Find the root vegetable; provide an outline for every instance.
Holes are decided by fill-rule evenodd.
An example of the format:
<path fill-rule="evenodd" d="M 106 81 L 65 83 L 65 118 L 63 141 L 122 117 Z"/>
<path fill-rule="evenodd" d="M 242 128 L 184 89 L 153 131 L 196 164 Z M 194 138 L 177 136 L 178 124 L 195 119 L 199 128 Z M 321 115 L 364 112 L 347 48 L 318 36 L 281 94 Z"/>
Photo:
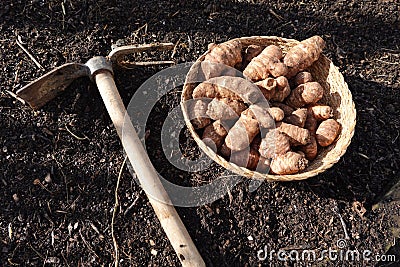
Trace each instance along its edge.
<path fill-rule="evenodd" d="M 292 91 L 286 101 L 287 102 L 285 103 L 294 108 L 299 108 L 303 107 L 308 104 L 312 104 L 315 103 L 320 100 L 323 96 L 323 89 L 319 83 L 317 82 L 307 82 L 309 83 L 302 84 L 298 86 L 293 90 Z"/>
<path fill-rule="evenodd" d="M 263 97 L 259 89 L 253 84 L 247 80 L 239 77 L 225 76 L 218 77 L 212 78 L 207 81 L 200 84 L 194 89 L 192 94 L 193 98 L 198 98 L 202 97 L 211 98 L 229 98 L 232 100 L 241 100 L 247 103 L 251 104 L 256 102 Z"/>
<path fill-rule="evenodd" d="M 267 173 L 269 172 L 271 160 L 260 156 L 258 164 L 256 168 L 256 171 L 262 173 Z"/>
<path fill-rule="evenodd" d="M 246 47 L 242 53 L 242 57 L 243 61 L 236 65 L 236 67 L 237 69 L 242 70 L 245 68 L 252 59 L 260 54 L 264 48 L 264 47 L 257 45 L 248 45 L 250 46 Z"/>
<path fill-rule="evenodd" d="M 275 122 L 282 121 L 284 117 L 284 111 L 281 109 L 277 107 L 272 107 L 268 109 L 269 114 L 271 115 Z"/>
<path fill-rule="evenodd" d="M 244 167 L 251 170 L 255 170 L 256 169 L 259 162 L 259 160 L 260 156 L 258 151 L 250 148 L 251 149 L 247 149 L 233 153 L 230 157 L 230 162 L 231 162 L 239 166 Z"/>
<path fill-rule="evenodd" d="M 223 143 L 220 148 L 219 151 L 220 154 L 226 158 L 229 158 L 231 154 L 231 150 L 230 149 L 226 144 L 227 143 Z"/>
<path fill-rule="evenodd" d="M 260 132 L 259 126 L 259 122 L 255 119 L 253 114 L 250 109 L 245 109 L 247 110 L 243 111 L 239 119 L 232 127 L 229 131 L 226 137 L 225 142 L 228 148 L 232 151 L 239 151 L 244 149 L 248 147 L 253 140 L 256 135 Z"/>
<path fill-rule="evenodd" d="M 324 147 L 328 146 L 334 142 L 339 133 L 340 129 L 340 125 L 336 120 L 332 119 L 328 119 L 326 120 L 321 122 L 321 123 L 317 129 L 316 134 L 316 138 L 319 145 Z"/>
<path fill-rule="evenodd" d="M 249 111 L 252 115 L 254 119 L 256 119 L 259 123 L 260 127 L 265 128 L 271 128 L 275 127 L 275 122 L 269 111 L 270 108 L 268 102 L 264 101 L 265 102 L 260 102 L 249 106 Z"/>
<path fill-rule="evenodd" d="M 272 101 L 283 102 L 285 98 L 289 96 L 291 92 L 290 85 L 289 87 L 289 82 L 286 77 L 282 76 L 275 78 L 276 82 L 276 86 L 275 93 L 271 98 Z"/>
<path fill-rule="evenodd" d="M 223 125 L 219 119 L 206 127 L 205 128 L 202 137 L 203 142 L 209 147 L 213 149 L 215 151 L 222 145 L 227 134 L 227 130 L 225 125 Z"/>
<path fill-rule="evenodd" d="M 317 120 L 325 120 L 333 117 L 333 111 L 331 107 L 326 105 L 312 105 L 308 108 L 313 115 Z"/>
<path fill-rule="evenodd" d="M 211 123 L 211 120 L 207 114 L 206 115 L 208 105 L 210 101 L 207 99 L 192 99 L 194 100 L 189 100 L 184 103 L 187 107 L 187 108 L 191 122 L 195 129 L 198 129 L 203 128 Z"/>
<path fill-rule="evenodd" d="M 307 110 L 307 116 L 304 127 L 306 129 L 308 129 L 311 134 L 315 134 L 317 127 L 317 121 L 314 116 L 310 110 Z"/>
<path fill-rule="evenodd" d="M 309 144 L 302 146 L 299 147 L 300 150 L 304 153 L 307 160 L 314 160 L 317 155 L 318 151 L 318 147 L 316 139 L 314 136 L 315 135 L 311 135 Z"/>
<path fill-rule="evenodd" d="M 271 103 L 272 108 L 273 107 L 277 107 L 281 109 L 284 113 L 285 116 L 290 116 L 294 110 L 293 108 L 285 104 L 277 102 L 275 102 Z"/>
<path fill-rule="evenodd" d="M 217 63 L 206 61 L 197 62 L 191 67 L 187 76 L 186 83 L 196 83 L 206 81 L 213 77 L 226 76 L 239 76 L 241 73 L 234 68 L 221 63 Z"/>
<path fill-rule="evenodd" d="M 260 135 L 257 135 L 253 140 L 250 145 L 251 148 L 256 150 L 257 151 L 258 151 L 262 140 Z"/>
<path fill-rule="evenodd" d="M 310 132 L 306 129 L 290 124 L 283 122 L 278 122 L 276 125 L 276 129 L 281 132 L 287 135 L 290 139 L 291 144 L 294 145 L 306 145 L 310 140 Z"/>
<path fill-rule="evenodd" d="M 212 119 L 215 120 L 225 120 L 236 119 L 240 116 L 241 112 L 245 110 L 247 108 L 246 106 L 242 101 L 238 100 L 232 100 L 228 98 L 224 98 L 220 99 L 214 98 L 208 105 L 207 115 Z"/>
<path fill-rule="evenodd" d="M 282 57 L 282 51 L 279 47 L 274 45 L 270 45 L 263 50 L 257 57 L 253 58 L 244 70 L 243 73 L 245 76 L 254 81 L 262 80 L 267 78 L 270 74 L 275 77 L 282 76 L 286 75 L 287 71 L 287 66 L 280 61 Z"/>
<path fill-rule="evenodd" d="M 322 51 L 325 46 L 325 41 L 319 36 L 314 36 L 302 41 L 298 44 L 290 49 L 285 56 L 283 60 L 284 64 L 288 67 L 287 77 L 292 77 L 298 73 L 298 72 L 303 70 L 311 66 L 319 57 Z"/>
<path fill-rule="evenodd" d="M 240 41 L 238 40 L 232 40 L 227 42 L 216 45 L 213 45 L 209 48 L 211 49 L 207 55 L 206 55 L 204 60 L 207 61 L 211 62 L 220 63 L 233 67 L 234 66 L 238 63 L 242 61 L 241 50 L 242 50 L 242 46 Z"/>
<path fill-rule="evenodd" d="M 271 170 L 274 174 L 283 175 L 298 173 L 306 168 L 308 164 L 308 160 L 305 158 L 304 154 L 290 151 L 282 155 L 278 155 L 272 159 L 271 165 L 270 166 Z"/>
<path fill-rule="evenodd" d="M 301 127 L 303 128 L 305 124 L 308 112 L 307 108 L 301 108 L 292 112 L 292 114 L 286 117 L 284 120 L 287 123 L 292 124 L 296 126 Z"/>
<path fill-rule="evenodd" d="M 295 85 L 297 86 L 301 84 L 307 83 L 308 82 L 312 82 L 313 80 L 312 74 L 310 72 L 302 71 L 303 72 L 300 72 L 295 76 L 294 81 Z"/>
<path fill-rule="evenodd" d="M 255 57 L 259 55 L 263 50 L 264 48 L 262 46 L 256 45 L 249 45 L 245 50 L 243 58 L 243 61 L 248 63 L 249 62 Z"/>
<path fill-rule="evenodd" d="M 276 155 L 280 155 L 284 154 L 289 151 L 290 151 L 290 145 L 288 136 L 276 130 L 272 130 L 271 132 L 270 130 L 262 140 L 259 149 L 260 155 L 266 158 L 272 158 Z"/>
<path fill-rule="evenodd" d="M 263 80 L 262 80 L 255 83 L 255 85 L 257 85 L 261 92 L 267 100 L 271 100 L 271 98 L 275 95 L 276 91 L 276 88 L 277 84 L 275 79 L 273 78 L 268 78 Z"/>

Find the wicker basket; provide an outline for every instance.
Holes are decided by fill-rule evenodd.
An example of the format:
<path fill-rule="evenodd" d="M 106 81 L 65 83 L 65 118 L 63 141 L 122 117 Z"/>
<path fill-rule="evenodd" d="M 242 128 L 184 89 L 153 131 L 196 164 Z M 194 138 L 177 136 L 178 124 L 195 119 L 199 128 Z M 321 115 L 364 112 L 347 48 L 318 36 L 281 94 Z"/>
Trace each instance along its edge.
<path fill-rule="evenodd" d="M 318 61 L 313 64 L 308 70 L 312 73 L 314 79 L 320 83 L 324 89 L 324 98 L 319 102 L 329 104 L 334 109 L 334 117 L 341 125 L 341 132 L 336 141 L 331 145 L 325 148 L 320 148 L 317 158 L 310 162 L 309 166 L 303 171 L 299 173 L 290 175 L 275 175 L 256 172 L 229 162 L 221 156 L 216 154 L 213 150 L 206 146 L 196 132 L 190 121 L 185 105 L 181 105 L 186 125 L 195 140 L 201 149 L 213 160 L 225 168 L 243 176 L 258 179 L 272 181 L 283 181 L 302 180 L 320 174 L 336 163 L 345 152 L 349 145 L 354 132 L 356 121 L 356 112 L 351 93 L 342 75 L 329 59 L 322 54 Z M 280 46 L 284 52 L 298 43 L 296 40 L 270 36 L 256 36 L 250 37 L 237 38 L 241 41 L 243 47 L 253 44 L 263 46 L 274 44 Z M 185 84 L 182 92 L 181 103 L 192 98 L 193 85 Z M 203 61 L 206 55 L 209 51 L 199 57 L 197 61 Z"/>

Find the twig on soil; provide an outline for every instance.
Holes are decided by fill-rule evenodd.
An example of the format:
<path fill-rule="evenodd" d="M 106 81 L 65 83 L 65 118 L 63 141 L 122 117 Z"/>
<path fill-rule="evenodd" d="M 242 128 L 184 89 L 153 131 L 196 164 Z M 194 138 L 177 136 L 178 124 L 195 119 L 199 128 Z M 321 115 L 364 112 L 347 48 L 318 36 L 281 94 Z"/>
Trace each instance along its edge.
<path fill-rule="evenodd" d="M 113 242 L 115 255 L 114 264 L 115 267 L 118 267 L 119 261 L 119 255 L 118 244 L 115 235 L 114 230 L 114 226 L 115 218 L 119 204 L 118 196 L 118 192 L 120 181 L 123 171 L 125 165 L 127 160 L 127 156 L 125 156 L 124 160 L 120 169 L 119 173 L 115 190 L 115 201 L 112 218 L 111 223 L 111 231 Z"/>
<path fill-rule="evenodd" d="M 172 59 L 175 55 L 177 50 L 177 46 L 178 46 L 180 42 L 182 37 L 180 37 L 176 43 L 174 47 L 172 52 L 171 57 Z"/>
<path fill-rule="evenodd" d="M 16 41 L 16 42 L 19 47 L 26 53 L 31 60 L 35 63 L 37 67 L 43 70 L 45 70 L 45 69 L 35 58 L 22 44 L 17 38 Z"/>
<path fill-rule="evenodd" d="M 140 195 L 138 195 L 132 203 L 124 212 L 124 216 L 126 216 L 129 212 L 136 204 L 140 197 Z"/>
<path fill-rule="evenodd" d="M 269 12 L 276 18 L 280 21 L 284 20 L 282 16 L 279 15 L 271 9 L 269 9 Z"/>
<path fill-rule="evenodd" d="M 337 205 L 335 203 L 335 205 L 332 210 L 336 213 L 338 214 L 340 221 L 344 231 L 345 239 L 347 240 L 351 239 L 350 238 L 347 231 L 346 226 L 346 225 L 343 218 L 339 212 L 339 209 Z"/>
<path fill-rule="evenodd" d="M 375 60 L 377 61 L 385 64 L 397 65 L 400 63 L 398 62 L 390 62 L 378 59 Z"/>
<path fill-rule="evenodd" d="M 90 139 L 86 136 L 82 137 L 80 137 L 75 134 L 69 129 L 67 125 L 65 125 L 65 127 L 66 131 L 67 131 L 76 139 L 81 141 L 84 140 L 88 140 Z"/>
<path fill-rule="evenodd" d="M 60 170 L 62 177 L 63 175 L 65 187 L 66 193 L 66 200 L 68 204 L 69 202 L 69 196 L 68 187 L 67 178 L 64 172 L 63 172 L 61 163 L 59 162 L 58 161 L 54 155 L 52 157 L 58 166 Z"/>
<path fill-rule="evenodd" d="M 41 254 L 37 251 L 37 250 L 33 248 L 33 247 L 30 243 L 28 244 L 31 249 L 42 259 L 44 260 L 46 258 Z"/>
<path fill-rule="evenodd" d="M 92 252 L 98 259 L 99 257 L 90 245 L 83 236 L 83 235 L 80 228 L 79 230 L 79 234 L 83 242 L 89 250 L 91 252 Z"/>

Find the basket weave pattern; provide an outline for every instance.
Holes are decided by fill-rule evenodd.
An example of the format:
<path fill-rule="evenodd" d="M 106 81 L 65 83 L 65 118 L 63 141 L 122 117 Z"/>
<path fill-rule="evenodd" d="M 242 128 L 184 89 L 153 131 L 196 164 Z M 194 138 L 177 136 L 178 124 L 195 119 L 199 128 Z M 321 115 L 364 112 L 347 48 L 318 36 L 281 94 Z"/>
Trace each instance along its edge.
<path fill-rule="evenodd" d="M 333 144 L 327 147 L 319 149 L 317 158 L 310 162 L 309 166 L 303 171 L 297 174 L 285 175 L 279 175 L 267 174 L 256 172 L 229 162 L 221 156 L 217 154 L 203 142 L 196 132 L 189 119 L 188 112 L 185 105 L 181 105 L 186 125 L 194 139 L 201 149 L 213 160 L 225 168 L 232 171 L 237 174 L 247 177 L 270 181 L 282 181 L 303 180 L 322 173 L 336 163 L 345 152 L 350 143 L 353 136 L 356 122 L 356 112 L 351 93 L 342 75 L 329 59 L 323 55 L 308 69 L 312 74 L 315 80 L 319 82 L 324 90 L 324 96 L 319 102 L 330 105 L 334 111 L 334 117 L 341 125 L 341 133 Z M 251 37 L 236 38 L 241 41 L 243 48 L 253 44 L 263 46 L 267 46 L 273 44 L 281 47 L 285 53 L 292 47 L 298 43 L 296 40 L 270 36 L 257 36 Z M 193 85 L 185 83 L 181 99 L 181 103 L 192 98 Z M 197 61 L 203 61 L 210 49 L 206 53 L 199 57 Z"/>

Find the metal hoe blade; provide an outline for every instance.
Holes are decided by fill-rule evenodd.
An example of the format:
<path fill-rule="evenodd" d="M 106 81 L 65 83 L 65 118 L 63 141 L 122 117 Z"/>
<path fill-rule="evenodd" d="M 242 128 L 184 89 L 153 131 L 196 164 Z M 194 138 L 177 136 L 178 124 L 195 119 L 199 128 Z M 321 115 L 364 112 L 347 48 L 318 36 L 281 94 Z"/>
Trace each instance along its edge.
<path fill-rule="evenodd" d="M 80 77 L 86 76 L 90 77 L 94 74 L 93 67 L 96 67 L 96 60 L 108 60 L 123 67 L 128 68 L 138 66 L 147 66 L 169 64 L 174 64 L 174 61 L 162 61 L 140 62 L 125 62 L 124 57 L 131 54 L 152 51 L 164 51 L 174 49 L 174 44 L 170 43 L 160 43 L 158 44 L 149 44 L 124 46 L 113 49 L 107 57 L 95 57 L 89 60 L 86 64 L 74 63 L 69 63 L 58 67 L 34 81 L 25 86 L 16 92 L 16 97 L 21 99 L 28 103 L 35 110 L 40 108 L 55 97 L 59 93 L 63 91 L 76 79 Z M 112 68 L 108 70 L 112 72 Z"/>
<path fill-rule="evenodd" d="M 17 96 L 24 100 L 35 110 L 40 108 L 55 97 L 59 93 L 64 90 L 76 79 L 80 77 L 87 76 L 90 74 L 89 68 L 86 65 L 77 63 L 69 63 L 61 66 L 44 75 L 21 89 L 17 91 Z"/>

